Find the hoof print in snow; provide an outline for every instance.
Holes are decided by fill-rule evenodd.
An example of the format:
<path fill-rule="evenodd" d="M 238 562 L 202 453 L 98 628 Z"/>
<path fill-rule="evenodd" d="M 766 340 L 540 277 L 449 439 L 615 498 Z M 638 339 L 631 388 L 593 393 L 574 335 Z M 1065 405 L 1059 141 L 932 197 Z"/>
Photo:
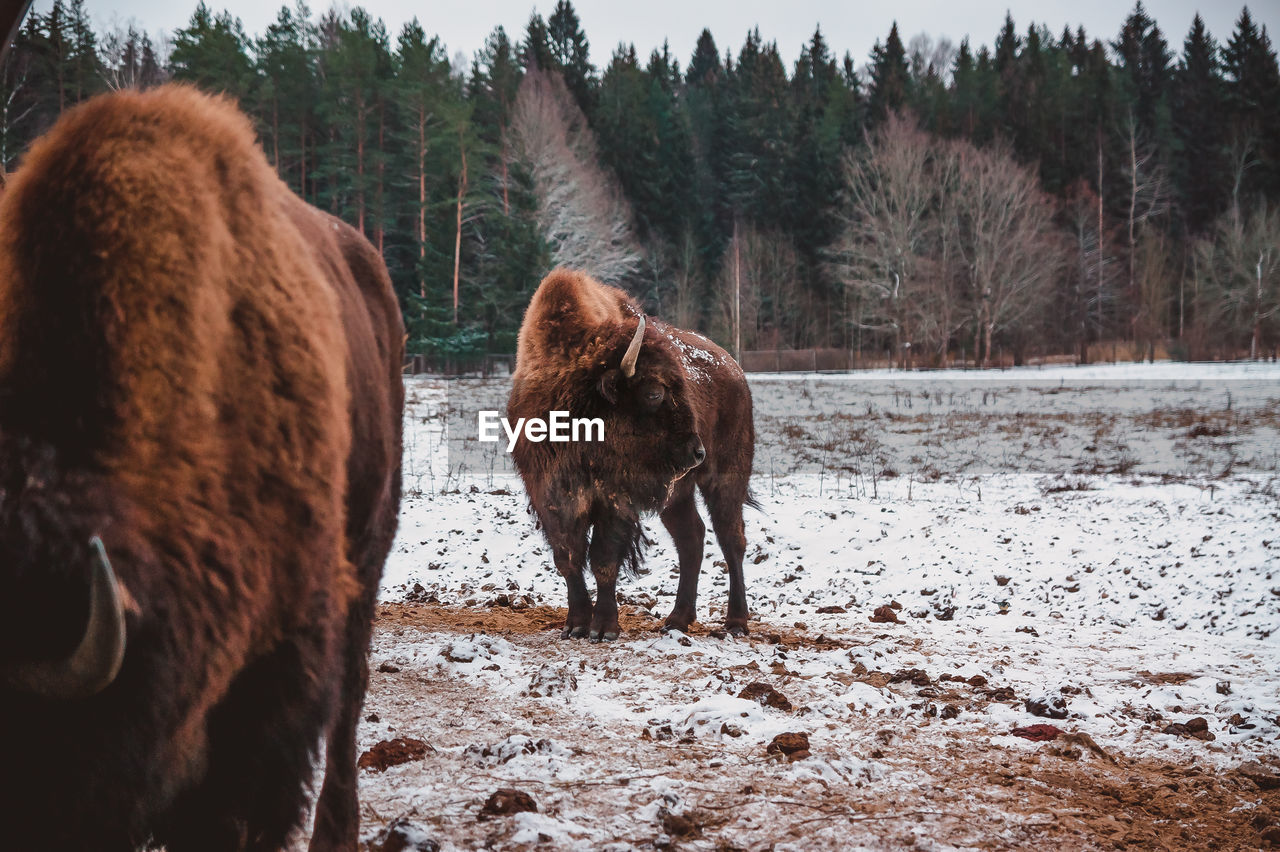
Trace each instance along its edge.
<path fill-rule="evenodd" d="M 383 673 L 398 673 L 401 671 L 400 667 L 390 662 L 383 662 L 377 667 L 377 671 Z"/>
<path fill-rule="evenodd" d="M 1183 723 L 1174 723 L 1169 725 L 1164 729 L 1164 733 L 1178 736 L 1195 738 L 1204 741 L 1212 741 L 1216 739 L 1215 735 L 1208 730 L 1208 721 L 1203 717 L 1195 717 Z"/>
<path fill-rule="evenodd" d="M 376 772 L 382 772 L 391 767 L 422 759 L 426 754 L 429 747 L 423 740 L 397 737 L 393 739 L 379 742 L 360 756 L 358 766 L 363 769 L 371 769 Z"/>
<path fill-rule="evenodd" d="M 1037 724 L 1029 726 L 1016 728 L 1010 732 L 1012 736 L 1015 736 L 1037 742 L 1052 740 L 1056 738 L 1063 733 L 1061 729 L 1049 724 Z"/>
<path fill-rule="evenodd" d="M 1274 768 L 1268 767 L 1256 761 L 1248 761 L 1240 765 L 1236 770 L 1238 774 L 1252 782 L 1259 788 L 1263 790 L 1273 790 L 1280 789 L 1280 772 Z"/>
<path fill-rule="evenodd" d="M 746 732 L 740 727 L 725 721 L 720 728 L 721 734 L 734 738 L 740 737 Z"/>
<path fill-rule="evenodd" d="M 424 828 L 402 816 L 397 818 L 373 839 L 368 846 L 370 852 L 438 852 L 440 844 L 432 838 Z"/>
<path fill-rule="evenodd" d="M 526 792 L 513 788 L 501 788 L 489 796 L 482 807 L 480 813 L 481 817 L 505 815 L 523 812 L 537 812 L 538 808 L 534 799 Z"/>
<path fill-rule="evenodd" d="M 787 711 L 792 710 L 792 704 L 784 695 L 768 684 L 761 682 L 754 682 L 747 685 L 736 697 L 755 701 L 765 706 Z"/>
<path fill-rule="evenodd" d="M 898 618 L 895 610 L 886 604 L 875 609 L 873 614 L 869 620 L 873 623 L 891 623 L 900 624 L 901 622 Z"/>
<path fill-rule="evenodd" d="M 939 712 L 940 717 L 945 720 L 954 719 L 959 715 L 960 710 L 955 704 L 945 704 Z"/>
<path fill-rule="evenodd" d="M 1064 696 L 1048 694 L 1038 698 L 1030 698 L 1025 701 L 1026 710 L 1036 716 L 1053 719 L 1066 719 L 1068 714 L 1067 709 L 1067 701 Z"/>
<path fill-rule="evenodd" d="M 803 732 L 789 732 L 777 735 L 767 747 L 766 753 L 784 757 L 791 762 L 804 759 L 810 757 L 808 734 Z"/>

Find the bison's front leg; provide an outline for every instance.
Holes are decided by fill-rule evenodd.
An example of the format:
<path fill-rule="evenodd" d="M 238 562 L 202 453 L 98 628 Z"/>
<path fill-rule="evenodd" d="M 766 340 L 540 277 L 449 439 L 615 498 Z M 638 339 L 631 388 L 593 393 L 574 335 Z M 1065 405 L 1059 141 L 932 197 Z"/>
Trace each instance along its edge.
<path fill-rule="evenodd" d="M 592 616 L 592 600 L 584 579 L 587 546 L 586 533 L 589 523 L 586 517 L 562 517 L 553 513 L 538 511 L 557 570 L 565 580 L 568 594 L 568 614 L 560 638 L 580 638 L 586 636 Z"/>
<path fill-rule="evenodd" d="M 625 518 L 611 512 L 596 518 L 589 551 L 591 569 L 597 584 L 597 595 L 589 635 L 590 642 L 615 641 L 620 634 L 616 593 L 616 585 L 619 568 L 633 546 L 634 537 L 639 534 L 638 518 Z"/>

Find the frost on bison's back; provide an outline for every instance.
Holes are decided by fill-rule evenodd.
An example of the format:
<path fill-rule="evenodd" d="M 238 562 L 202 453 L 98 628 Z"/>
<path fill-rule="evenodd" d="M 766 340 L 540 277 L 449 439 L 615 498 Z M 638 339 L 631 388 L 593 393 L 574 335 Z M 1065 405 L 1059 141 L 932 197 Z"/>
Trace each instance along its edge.
<path fill-rule="evenodd" d="M 325 782 L 317 807 L 313 848 L 354 847 L 357 834 L 354 727 L 365 684 L 365 655 L 378 579 L 394 533 L 399 493 L 402 331 L 399 312 L 381 257 L 355 230 L 298 200 L 277 178 L 258 146 L 248 121 L 229 101 L 172 86 L 101 96 L 71 111 L 31 148 L 0 198 L 0 754 L 0 816 L 9 849 L 131 849 L 151 838 L 172 850 L 279 846 L 300 818 L 318 742 L 327 740 Z M 80 654 L 103 562 L 89 542 L 100 538 L 114 573 L 125 630 L 123 662 L 106 684 L 73 699 L 47 687 Z"/>

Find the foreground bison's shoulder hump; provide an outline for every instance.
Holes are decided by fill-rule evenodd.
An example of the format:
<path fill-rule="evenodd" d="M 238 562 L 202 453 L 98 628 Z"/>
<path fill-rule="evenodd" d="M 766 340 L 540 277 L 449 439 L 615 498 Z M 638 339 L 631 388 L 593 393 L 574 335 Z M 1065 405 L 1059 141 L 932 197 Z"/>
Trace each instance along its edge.
<path fill-rule="evenodd" d="M 265 161 L 246 118 L 229 102 L 182 87 L 168 87 L 144 93 L 123 92 L 96 99 L 72 111 L 33 147 L 6 192 L 0 211 L 1 262 L 9 266 L 0 277 L 0 373 L 22 409 L 30 431 L 43 431 L 54 442 L 148 470 L 167 453 L 255 427 L 252 420 L 236 420 L 256 395 L 269 412 L 277 409 L 268 397 L 286 394 L 328 422 L 347 407 L 339 307 L 331 282 L 292 222 L 292 198 Z M 272 437 L 267 445 L 278 450 L 295 438 L 320 439 L 312 430 Z M 258 368 L 263 362 L 279 365 L 267 376 Z M 348 438 L 336 433 L 325 437 L 344 445 Z"/>

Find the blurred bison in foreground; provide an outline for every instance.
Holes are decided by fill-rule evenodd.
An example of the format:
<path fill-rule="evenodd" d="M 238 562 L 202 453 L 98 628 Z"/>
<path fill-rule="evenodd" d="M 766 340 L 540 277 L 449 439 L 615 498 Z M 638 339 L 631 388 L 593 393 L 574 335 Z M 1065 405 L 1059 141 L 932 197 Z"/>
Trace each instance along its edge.
<path fill-rule="evenodd" d="M 398 517 L 401 408 L 401 319 L 382 260 L 357 232 L 300 201 L 278 180 L 255 141 L 249 122 L 231 103 L 179 87 L 103 96 L 69 112 L 32 148 L 0 199 L 0 776 L 0 847 L 17 850 L 125 850 L 163 844 L 169 851 L 278 849 L 301 820 L 322 736 L 328 747 L 311 848 L 354 850 L 358 832 L 355 730 L 367 680 L 366 656 L 378 582 Z"/>
<path fill-rule="evenodd" d="M 592 641 L 616 639 L 619 633 L 616 582 L 620 566 L 636 567 L 643 551 L 642 514 L 657 511 L 676 544 L 681 568 L 676 602 L 663 628 L 686 630 L 694 620 L 705 529 L 695 504 L 694 486 L 701 491 L 728 566 L 730 587 L 726 626 L 732 634 L 746 634 L 748 614 L 742 564 L 745 547 L 743 518 L 753 457 L 754 433 L 750 392 L 742 370 L 726 352 L 702 336 L 647 317 L 626 294 L 576 271 L 557 269 L 545 278 L 534 295 L 519 333 L 517 361 L 507 418 L 548 418 L 551 411 L 568 411 L 573 418 L 600 418 L 604 423 L 604 442 L 534 442 L 521 436 L 512 453 L 568 591 L 568 616 L 562 637 L 589 636 Z M 598 588 L 594 608 L 583 576 L 588 562 Z"/>

